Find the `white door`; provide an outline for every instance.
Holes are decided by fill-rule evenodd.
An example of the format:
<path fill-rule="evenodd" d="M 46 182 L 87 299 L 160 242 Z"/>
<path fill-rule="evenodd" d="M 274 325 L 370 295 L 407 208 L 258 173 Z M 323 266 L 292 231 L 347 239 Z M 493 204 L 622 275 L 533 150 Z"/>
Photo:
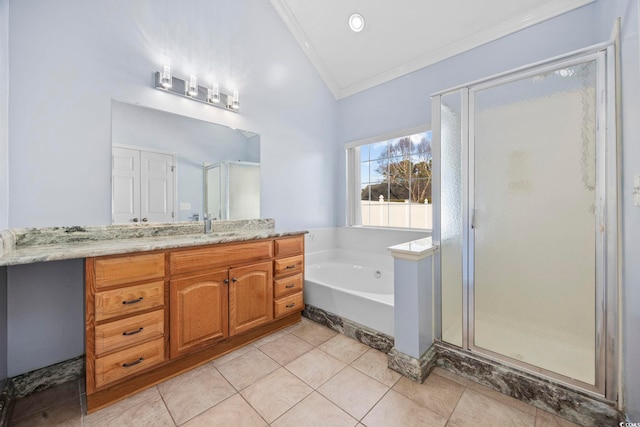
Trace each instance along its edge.
<path fill-rule="evenodd" d="M 114 224 L 143 222 L 173 222 L 175 200 L 174 195 L 175 188 L 174 167 L 175 159 L 173 155 L 123 147 L 113 147 L 112 152 L 112 220 Z"/>
<path fill-rule="evenodd" d="M 112 147 L 112 223 L 130 223 L 136 221 L 140 218 L 140 151 L 131 149 L 116 147 Z"/>
<path fill-rule="evenodd" d="M 142 151 L 140 153 L 140 217 L 143 222 L 173 222 L 173 210 L 174 200 L 173 191 L 174 187 L 173 180 L 173 156 L 166 154 Z"/>

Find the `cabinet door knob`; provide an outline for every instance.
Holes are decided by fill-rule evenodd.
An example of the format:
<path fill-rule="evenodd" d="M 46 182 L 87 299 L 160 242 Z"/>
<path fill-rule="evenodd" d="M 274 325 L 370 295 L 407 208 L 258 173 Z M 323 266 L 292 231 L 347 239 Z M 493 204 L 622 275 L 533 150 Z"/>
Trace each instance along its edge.
<path fill-rule="evenodd" d="M 148 222 L 148 218 L 144 218 L 143 217 L 142 222 Z"/>
<path fill-rule="evenodd" d="M 237 282 L 237 278 L 233 277 L 235 278 L 232 278 L 232 282 L 235 282 L 233 283 Z"/>
<path fill-rule="evenodd" d="M 224 279 L 223 283 L 226 284 L 230 283 L 229 282 L 229 279 Z"/>

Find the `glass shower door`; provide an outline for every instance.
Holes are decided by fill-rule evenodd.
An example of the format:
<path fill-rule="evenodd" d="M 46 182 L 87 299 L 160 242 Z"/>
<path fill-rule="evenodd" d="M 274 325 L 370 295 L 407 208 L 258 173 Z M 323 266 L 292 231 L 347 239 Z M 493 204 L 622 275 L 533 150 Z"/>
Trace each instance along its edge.
<path fill-rule="evenodd" d="M 476 87 L 470 90 L 470 266 L 471 270 L 469 336 L 471 349 L 526 367 L 545 370 L 590 385 L 596 385 L 596 295 L 600 272 L 596 243 L 599 234 L 597 213 L 599 209 L 596 168 L 596 107 L 598 57 L 585 62 L 553 67 Z"/>

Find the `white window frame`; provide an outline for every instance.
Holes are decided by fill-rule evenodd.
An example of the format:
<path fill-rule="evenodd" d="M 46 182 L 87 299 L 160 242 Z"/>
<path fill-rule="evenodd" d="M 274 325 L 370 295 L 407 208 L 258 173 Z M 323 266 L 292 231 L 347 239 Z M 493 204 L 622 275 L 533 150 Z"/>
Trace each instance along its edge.
<path fill-rule="evenodd" d="M 407 227 L 378 227 L 362 225 L 360 198 L 361 189 L 360 174 L 360 161 L 359 148 L 364 145 L 385 141 L 425 132 L 432 130 L 431 124 L 427 124 L 415 127 L 408 128 L 380 135 L 352 141 L 345 143 L 346 167 L 346 183 L 347 181 L 346 202 L 347 209 L 346 216 L 346 224 L 350 227 L 379 228 L 390 229 L 413 230 L 424 231 L 424 229 L 419 229 Z"/>

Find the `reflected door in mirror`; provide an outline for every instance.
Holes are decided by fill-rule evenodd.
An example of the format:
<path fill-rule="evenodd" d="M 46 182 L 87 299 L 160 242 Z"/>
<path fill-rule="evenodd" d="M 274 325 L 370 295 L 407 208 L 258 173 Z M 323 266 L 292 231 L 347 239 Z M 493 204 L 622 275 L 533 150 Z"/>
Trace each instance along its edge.
<path fill-rule="evenodd" d="M 153 222 L 173 222 L 174 218 L 175 193 L 174 188 L 175 160 L 173 155 L 131 148 L 119 147 L 113 147 L 112 174 L 112 223 Z"/>

